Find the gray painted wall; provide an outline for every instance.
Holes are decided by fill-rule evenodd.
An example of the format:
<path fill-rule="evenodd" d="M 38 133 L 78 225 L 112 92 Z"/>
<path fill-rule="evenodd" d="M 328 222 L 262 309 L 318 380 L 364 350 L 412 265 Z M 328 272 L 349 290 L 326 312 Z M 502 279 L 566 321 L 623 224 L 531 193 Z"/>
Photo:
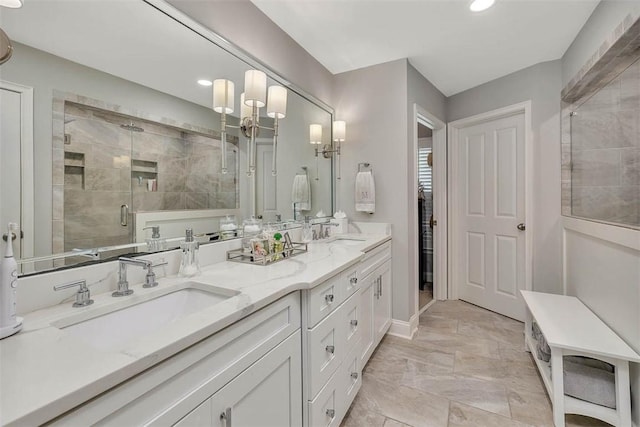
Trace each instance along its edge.
<path fill-rule="evenodd" d="M 640 1 L 634 0 L 605 0 L 601 1 L 585 24 L 563 56 L 562 61 L 562 85 L 565 86 L 597 51 L 602 43 L 606 40 L 618 25 L 629 15 L 636 18 L 640 17 Z"/>
<path fill-rule="evenodd" d="M 404 59 L 335 75 L 334 105 L 338 116 L 347 122 L 347 140 L 342 146 L 341 173 L 342 177 L 337 186 L 339 207 L 346 212 L 351 221 L 387 222 L 392 224 L 393 284 L 393 319 L 408 321 L 413 312 L 415 288 L 409 282 L 407 207 L 407 101 L 407 61 Z M 354 199 L 354 184 L 359 162 L 369 162 L 373 168 L 376 186 L 376 212 L 372 214 L 355 212 Z"/>
<path fill-rule="evenodd" d="M 331 89 L 333 77 L 331 73 L 248 0 L 221 0 L 213 1 L 191 0 L 169 0 L 170 3 L 197 21 L 211 29 L 243 50 L 267 65 L 280 75 L 319 99 L 330 104 Z"/>
<path fill-rule="evenodd" d="M 447 118 L 449 122 L 464 118 L 528 100 L 532 102 L 533 158 L 534 163 L 533 192 L 534 218 L 527 219 L 529 227 L 533 231 L 533 289 L 537 291 L 557 293 L 562 293 L 562 276 L 560 184 L 560 166 L 561 162 L 560 139 L 560 101 L 561 77 L 560 60 L 538 64 L 453 96 L 448 99 Z"/>

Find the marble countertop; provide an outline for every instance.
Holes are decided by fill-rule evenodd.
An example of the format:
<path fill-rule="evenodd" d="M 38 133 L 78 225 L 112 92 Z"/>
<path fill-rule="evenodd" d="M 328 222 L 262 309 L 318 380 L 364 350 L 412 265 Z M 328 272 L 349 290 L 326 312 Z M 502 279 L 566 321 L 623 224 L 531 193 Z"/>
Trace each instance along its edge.
<path fill-rule="evenodd" d="M 140 284 L 133 286 L 134 294 L 123 298 L 112 298 L 110 292 L 92 296 L 94 304 L 81 308 L 72 308 L 69 302 L 29 313 L 24 318 L 23 332 L 0 341 L 0 425 L 34 425 L 43 423 L 77 406 L 99 394 L 294 291 L 310 289 L 361 260 L 367 251 L 391 239 L 390 235 L 376 234 L 348 234 L 324 241 L 312 242 L 307 253 L 267 266 L 257 266 L 226 261 L 203 267 L 200 276 L 188 279 L 171 276 L 159 279 L 159 287 L 144 290 Z M 78 322 L 171 292 L 183 285 L 185 281 L 197 282 L 205 290 L 207 286 L 235 291 L 237 295 L 171 323 L 154 333 L 150 333 L 119 351 L 100 350 L 86 341 L 54 326 Z"/>

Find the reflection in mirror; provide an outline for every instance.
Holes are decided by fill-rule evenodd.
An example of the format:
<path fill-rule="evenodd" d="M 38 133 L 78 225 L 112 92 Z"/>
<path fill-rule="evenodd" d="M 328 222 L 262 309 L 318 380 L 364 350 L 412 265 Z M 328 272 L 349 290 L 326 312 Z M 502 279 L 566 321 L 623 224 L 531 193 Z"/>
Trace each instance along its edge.
<path fill-rule="evenodd" d="M 563 190 L 562 204 L 563 214 L 627 227 L 640 228 L 640 51 L 632 47 L 640 44 L 640 19 L 622 31 L 615 31 L 621 36 L 616 40 L 610 40 L 608 49 L 601 48 L 591 66 L 586 66 L 563 92 L 562 128 L 563 134 Z"/>
<path fill-rule="evenodd" d="M 14 53 L 11 59 L 0 67 L 2 149 L 0 181 L 0 224 L 19 221 L 23 235 L 13 246 L 21 258 L 43 259 L 62 252 L 83 251 L 81 257 L 21 263 L 25 273 L 136 251 L 147 251 L 145 240 L 152 237 L 152 227 L 160 225 L 160 235 L 174 247 L 187 226 L 206 236 L 217 236 L 221 219 L 232 214 L 238 223 L 254 214 L 270 221 L 332 212 L 332 160 L 316 155 L 309 141 L 309 123 L 319 123 L 323 128 L 323 144 L 330 144 L 332 116 L 329 109 L 288 88 L 286 116 L 278 122 L 277 175 L 272 175 L 274 119 L 262 107 L 257 115 L 261 128 L 255 139 L 255 173 L 248 177 L 247 139 L 239 129 L 245 71 L 255 68 L 144 1 L 90 1 L 26 2 L 22 9 L 2 10 L 0 25 L 13 39 Z M 235 83 L 234 112 L 227 115 L 227 174 L 222 173 L 221 115 L 213 110 L 212 87 L 197 84 L 202 80 L 227 79 Z M 300 194 L 300 175 L 307 177 L 306 194 Z M 94 250 L 94 248 L 117 246 L 117 251 Z M 267 87 L 278 83 L 268 76 Z"/>

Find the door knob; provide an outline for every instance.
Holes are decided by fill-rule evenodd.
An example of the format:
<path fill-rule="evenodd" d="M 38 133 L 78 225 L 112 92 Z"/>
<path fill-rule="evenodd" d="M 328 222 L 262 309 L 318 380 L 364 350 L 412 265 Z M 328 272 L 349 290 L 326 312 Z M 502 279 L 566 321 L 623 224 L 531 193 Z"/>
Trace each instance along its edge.
<path fill-rule="evenodd" d="M 521 231 L 523 231 L 527 228 L 526 227 L 524 223 L 521 223 L 517 225 L 517 229 Z"/>

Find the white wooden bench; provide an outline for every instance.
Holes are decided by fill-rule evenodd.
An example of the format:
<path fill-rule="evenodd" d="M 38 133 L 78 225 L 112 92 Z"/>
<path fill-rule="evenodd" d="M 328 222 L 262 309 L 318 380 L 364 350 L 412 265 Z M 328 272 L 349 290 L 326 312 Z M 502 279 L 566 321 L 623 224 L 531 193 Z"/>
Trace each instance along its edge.
<path fill-rule="evenodd" d="M 631 348 L 576 297 L 525 291 L 521 291 L 527 307 L 525 326 L 525 345 L 531 351 L 553 405 L 553 419 L 556 427 L 565 427 L 565 414 L 581 414 L 602 420 L 616 426 L 631 427 L 631 412 L 629 370 L 629 362 L 640 362 L 640 356 Z M 584 356 L 604 361 L 615 366 L 616 410 L 564 395 L 563 357 L 571 355 Z M 535 321 L 551 349 L 551 365 L 537 358 L 536 351 L 537 342 L 532 335 L 532 324 Z"/>

